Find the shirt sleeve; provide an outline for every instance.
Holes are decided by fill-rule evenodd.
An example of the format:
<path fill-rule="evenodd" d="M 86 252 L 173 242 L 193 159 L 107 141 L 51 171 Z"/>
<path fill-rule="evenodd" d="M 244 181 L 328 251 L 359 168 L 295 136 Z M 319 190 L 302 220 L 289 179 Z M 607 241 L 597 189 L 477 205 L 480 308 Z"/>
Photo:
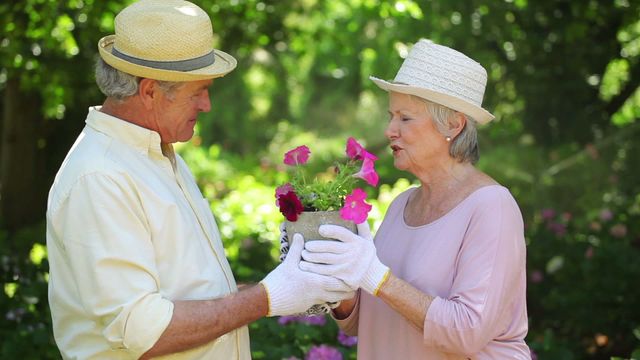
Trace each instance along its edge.
<path fill-rule="evenodd" d="M 342 319 L 337 319 L 332 311 L 330 313 L 331 317 L 335 320 L 340 329 L 344 331 L 344 333 L 350 336 L 358 336 L 358 330 L 359 316 L 361 293 L 359 289 L 356 293 L 356 301 L 353 309 L 351 313 L 346 318 Z"/>
<path fill-rule="evenodd" d="M 143 208 L 134 188 L 124 177 L 91 174 L 83 177 L 74 185 L 66 198 L 53 215 L 54 223 L 65 253 L 65 259 L 72 271 L 72 279 L 66 279 L 74 282 L 85 314 L 102 327 L 103 336 L 113 349 L 127 350 L 133 358 L 138 358 L 155 344 L 170 322 L 173 312 L 173 303 L 162 297 L 159 291 L 155 254 Z"/>
<path fill-rule="evenodd" d="M 516 300 L 524 285 L 521 280 L 525 265 L 525 247 L 521 214 L 513 198 L 505 191 L 480 204 L 472 216 L 459 252 L 451 294 L 446 298 L 436 297 L 429 307 L 424 324 L 424 340 L 426 344 L 442 351 L 470 356 L 486 347 L 489 342 L 506 330 L 513 316 Z"/>

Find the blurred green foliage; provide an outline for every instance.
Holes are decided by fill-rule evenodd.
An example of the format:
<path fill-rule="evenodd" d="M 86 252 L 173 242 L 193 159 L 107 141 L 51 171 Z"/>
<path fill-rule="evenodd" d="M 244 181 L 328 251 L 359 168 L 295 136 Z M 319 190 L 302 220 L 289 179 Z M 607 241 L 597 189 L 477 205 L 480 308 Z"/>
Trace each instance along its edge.
<path fill-rule="evenodd" d="M 211 91 L 213 111 L 201 116 L 196 138 L 178 148 L 192 169 L 217 219 L 232 268 L 239 282 L 256 282 L 276 265 L 278 225 L 282 218 L 275 207 L 273 189 L 287 179 L 281 163 L 283 153 L 297 145 L 312 144 L 319 171 L 342 154 L 345 138 L 353 136 L 380 158 L 377 164 L 383 186 L 368 190 L 374 199 L 370 220 L 376 229 L 390 201 L 414 181 L 393 168 L 383 133 L 386 122 L 386 95 L 368 81 L 369 74 L 392 79 L 412 43 L 423 36 L 466 52 L 486 67 L 490 78 L 483 105 L 496 114 L 496 121 L 480 130 L 481 158 L 478 166 L 510 189 L 521 206 L 525 220 L 528 249 L 530 331 L 527 341 L 540 359 L 581 359 L 640 358 L 640 263 L 640 188 L 638 165 L 640 154 L 640 2 L 624 0 L 610 2 L 550 0 L 460 1 L 364 0 L 237 0 L 222 2 L 206 0 L 195 1 L 213 17 L 216 46 L 237 57 L 239 69 L 215 81 Z M 45 202 L 7 204 L 7 179 L 31 184 L 35 190 L 49 186 L 62 159 L 82 127 L 87 107 L 103 101 L 91 76 L 99 37 L 112 33 L 114 16 L 131 0 L 28 0 L 0 3 L 0 138 L 0 175 L 5 171 L 0 196 L 4 211 L 0 223 L 0 358 L 59 359 L 51 332 L 46 293 L 47 265 L 43 223 Z M 302 358 L 315 345 L 328 344 L 353 359 L 356 349 L 339 344 L 335 325 L 279 324 L 276 319 L 263 319 L 251 325 L 253 356 L 258 359 Z M 9 154 L 12 141 L 24 140 L 40 159 L 34 164 L 23 164 L 23 153 Z M 34 180 L 6 170 L 11 161 L 21 166 L 39 166 L 44 176 Z M 23 107 L 37 107 L 38 119 L 10 109 L 11 91 L 22 93 Z M 9 130 L 11 121 L 32 125 L 34 131 L 17 140 Z M 27 218 L 8 221 L 11 208 L 24 207 L 35 213 L 36 223 Z"/>

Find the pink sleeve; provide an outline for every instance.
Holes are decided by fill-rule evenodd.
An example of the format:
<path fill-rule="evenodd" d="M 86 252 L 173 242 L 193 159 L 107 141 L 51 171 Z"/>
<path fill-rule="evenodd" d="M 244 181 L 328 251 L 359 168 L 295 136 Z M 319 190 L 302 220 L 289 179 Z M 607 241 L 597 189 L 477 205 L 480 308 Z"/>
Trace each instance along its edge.
<path fill-rule="evenodd" d="M 344 319 L 337 319 L 332 311 L 330 314 L 337 324 L 342 331 L 346 334 L 350 336 L 358 336 L 358 324 L 359 320 L 360 300 L 361 298 L 360 293 L 360 289 L 356 293 L 356 302 L 354 308 L 349 316 Z"/>
<path fill-rule="evenodd" d="M 468 224 L 461 247 L 458 254 L 451 292 L 447 298 L 436 297 L 428 309 L 424 324 L 424 343 L 445 352 L 461 354 L 469 356 L 485 348 L 490 341 L 504 332 L 511 322 L 518 295 L 522 290 L 521 275 L 525 266 L 525 248 L 522 218 L 516 203 L 508 192 L 504 190 L 497 194 L 492 192 L 490 198 L 483 198 L 474 211 Z"/>

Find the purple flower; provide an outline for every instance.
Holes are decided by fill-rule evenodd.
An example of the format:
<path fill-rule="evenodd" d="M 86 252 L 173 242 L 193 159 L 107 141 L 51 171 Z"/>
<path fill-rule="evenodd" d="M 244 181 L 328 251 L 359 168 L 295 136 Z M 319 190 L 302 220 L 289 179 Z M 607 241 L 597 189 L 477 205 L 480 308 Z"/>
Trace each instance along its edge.
<path fill-rule="evenodd" d="M 311 316 L 302 316 L 300 320 L 299 321 L 300 323 L 304 323 L 309 325 L 313 325 L 322 326 L 326 324 L 326 317 L 323 315 L 315 315 Z"/>
<path fill-rule="evenodd" d="M 600 220 L 605 222 L 611 220 L 613 217 L 613 213 L 610 209 L 606 208 L 600 211 L 599 216 Z"/>
<path fill-rule="evenodd" d="M 541 215 L 543 220 L 548 220 L 552 219 L 555 215 L 555 210 L 548 208 L 541 210 Z"/>
<path fill-rule="evenodd" d="M 281 325 L 286 325 L 290 323 L 298 321 L 297 320 L 298 316 L 288 315 L 284 316 L 280 316 L 278 320 L 278 323 Z"/>
<path fill-rule="evenodd" d="M 556 222 L 552 222 L 547 225 L 547 228 L 552 231 L 555 235 L 559 237 L 564 236 L 567 232 L 566 225 Z"/>
<path fill-rule="evenodd" d="M 311 316 L 299 315 L 289 315 L 285 316 L 281 316 L 278 320 L 279 325 L 286 325 L 290 323 L 298 323 L 310 325 L 322 326 L 326 324 L 326 317 L 323 315 L 315 315 Z"/>
<path fill-rule="evenodd" d="M 343 346 L 351 347 L 357 344 L 357 336 L 350 336 L 345 333 L 341 330 L 339 330 L 338 336 L 337 338 L 340 344 L 345 345 Z"/>
<path fill-rule="evenodd" d="M 319 346 L 312 346 L 305 356 L 305 360 L 342 360 L 343 357 L 339 350 L 333 347 L 323 344 Z"/>

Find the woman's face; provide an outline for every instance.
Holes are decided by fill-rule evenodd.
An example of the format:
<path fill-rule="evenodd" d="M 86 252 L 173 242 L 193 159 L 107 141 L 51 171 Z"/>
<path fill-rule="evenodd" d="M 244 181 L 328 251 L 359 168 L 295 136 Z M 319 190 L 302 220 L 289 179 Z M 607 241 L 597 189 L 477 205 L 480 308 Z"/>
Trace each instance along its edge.
<path fill-rule="evenodd" d="M 390 119 L 384 135 L 389 139 L 394 159 L 394 166 L 400 170 L 408 171 L 414 174 L 418 173 L 422 170 L 428 170 L 440 162 L 450 158 L 448 151 L 449 146 L 443 135 L 438 131 L 424 102 L 410 95 L 393 92 L 389 92 L 389 113 Z"/>

